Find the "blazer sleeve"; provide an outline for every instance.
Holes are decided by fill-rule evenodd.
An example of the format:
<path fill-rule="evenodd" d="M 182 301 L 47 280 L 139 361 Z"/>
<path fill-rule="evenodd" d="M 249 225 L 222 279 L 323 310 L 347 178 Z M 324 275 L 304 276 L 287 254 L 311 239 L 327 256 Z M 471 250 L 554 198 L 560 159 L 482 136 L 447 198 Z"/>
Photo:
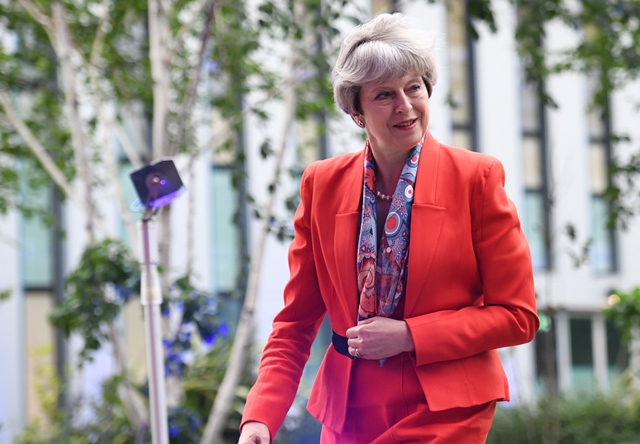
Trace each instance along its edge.
<path fill-rule="evenodd" d="M 310 349 L 326 312 L 326 308 L 321 298 L 315 266 L 311 225 L 311 216 L 314 164 L 306 169 L 301 181 L 301 200 L 294 217 L 295 236 L 289 248 L 288 257 L 290 277 L 284 291 L 284 308 L 278 313 L 273 322 L 273 329 L 263 351 L 256 381 L 248 395 L 243 414 L 242 424 L 248 421 L 258 421 L 267 425 L 273 438 L 282 424 L 296 394 L 304 367 L 310 355 Z"/>
<path fill-rule="evenodd" d="M 472 189 L 470 202 L 471 212 L 472 238 L 483 294 L 476 302 L 470 296 L 470 306 L 455 310 L 443 310 L 406 319 L 416 350 L 416 365 L 421 365 L 464 358 L 494 349 L 521 344 L 532 340 L 539 326 L 536 308 L 532 266 L 528 244 L 522 231 L 515 206 L 507 197 L 504 187 L 505 176 L 503 167 L 497 159 L 484 155 L 481 160 Z"/>

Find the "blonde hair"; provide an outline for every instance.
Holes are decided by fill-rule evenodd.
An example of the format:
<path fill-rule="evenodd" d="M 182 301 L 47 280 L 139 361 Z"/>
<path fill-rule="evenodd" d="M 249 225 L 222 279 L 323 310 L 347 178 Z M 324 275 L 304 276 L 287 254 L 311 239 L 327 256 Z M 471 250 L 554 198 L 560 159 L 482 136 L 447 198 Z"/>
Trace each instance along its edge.
<path fill-rule="evenodd" d="M 430 95 L 437 79 L 434 57 L 432 53 L 433 39 L 416 27 L 402 13 L 389 14 L 385 13 L 377 16 L 370 21 L 356 27 L 343 42 L 333 72 L 334 101 L 347 114 L 362 113 L 359 98 L 359 93 L 362 86 L 369 83 L 379 83 L 394 78 L 399 78 L 411 72 L 419 74 L 423 79 Z"/>

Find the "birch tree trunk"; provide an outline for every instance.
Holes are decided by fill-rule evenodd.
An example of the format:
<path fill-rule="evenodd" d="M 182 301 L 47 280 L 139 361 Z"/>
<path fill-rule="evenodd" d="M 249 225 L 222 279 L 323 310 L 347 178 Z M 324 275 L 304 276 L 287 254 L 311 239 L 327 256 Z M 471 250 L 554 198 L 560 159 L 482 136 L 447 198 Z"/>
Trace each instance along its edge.
<path fill-rule="evenodd" d="M 85 221 L 85 227 L 90 244 L 94 244 L 96 240 L 96 233 L 94 219 L 98 216 L 92 191 L 93 187 L 93 181 L 89 172 L 89 164 L 87 152 L 89 147 L 84 133 L 82 117 L 80 113 L 80 105 L 77 88 L 81 84 L 80 80 L 76 75 L 77 68 L 72 59 L 73 47 L 69 29 L 65 16 L 64 6 L 58 1 L 53 6 L 53 15 L 54 31 L 57 38 L 53 43 L 61 66 L 61 78 L 70 125 L 77 173 L 83 190 Z"/>
<path fill-rule="evenodd" d="M 251 255 L 251 260 L 247 285 L 247 289 L 234 340 L 230 353 L 229 363 L 208 418 L 206 426 L 200 444 L 214 444 L 219 442 L 230 410 L 241 375 L 244 369 L 252 340 L 254 328 L 254 317 L 262 264 L 268 237 L 270 233 L 270 223 L 276 201 L 278 186 L 281 182 L 284 157 L 295 118 L 296 100 L 294 83 L 289 83 L 285 92 L 285 121 L 281 136 L 281 142 L 276 154 L 273 172 L 273 178 L 270 183 L 273 187 L 261 216 L 261 227 L 258 239 Z M 292 45 L 289 67 L 289 72 L 293 73 L 296 65 L 295 60 L 295 49 Z"/>
<path fill-rule="evenodd" d="M 168 20 L 162 0 L 148 0 L 148 16 L 150 55 L 153 96 L 153 113 L 152 132 L 151 159 L 157 159 L 165 155 L 167 151 L 167 119 L 169 107 L 170 69 L 167 62 L 167 47 L 170 30 Z"/>

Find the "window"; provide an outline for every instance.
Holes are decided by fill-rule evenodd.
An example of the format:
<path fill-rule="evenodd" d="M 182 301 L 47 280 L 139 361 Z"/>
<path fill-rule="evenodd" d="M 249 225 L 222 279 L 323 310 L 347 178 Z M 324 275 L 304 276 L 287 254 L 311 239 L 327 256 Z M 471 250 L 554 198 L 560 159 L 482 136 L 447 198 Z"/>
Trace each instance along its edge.
<path fill-rule="evenodd" d="M 530 245 L 534 270 L 551 270 L 550 204 L 549 199 L 546 159 L 547 148 L 545 132 L 544 106 L 540 98 L 539 88 L 530 83 L 524 86 L 522 98 L 523 157 L 524 163 L 525 207 L 523 221 L 523 227 Z"/>
<path fill-rule="evenodd" d="M 591 168 L 591 235 L 590 262 L 593 272 L 597 274 L 605 274 L 617 271 L 615 235 L 614 229 L 608 225 L 610 210 L 609 202 L 605 199 L 604 194 L 609 184 L 608 170 L 610 165 L 611 156 L 609 111 L 595 108 L 589 112 L 589 144 Z"/>
<path fill-rule="evenodd" d="M 24 217 L 21 226 L 23 284 L 26 289 L 51 289 L 53 286 L 54 274 L 52 258 L 53 242 L 53 228 L 49 225 L 39 216 L 29 217 Z M 42 188 L 38 190 L 28 190 L 23 186 L 22 197 L 29 206 L 36 208 L 40 211 L 51 212 L 51 198 L 52 192 L 50 188 Z"/>
<path fill-rule="evenodd" d="M 239 269 L 240 253 L 238 249 L 239 241 L 238 226 L 234 222 L 234 218 L 237 212 L 238 203 L 236 190 L 232 187 L 232 179 L 233 171 L 231 167 L 214 165 L 211 170 L 210 187 L 210 206 L 212 214 L 212 229 L 211 244 L 214 286 L 217 294 L 231 294 L 235 287 Z"/>
<path fill-rule="evenodd" d="M 447 2 L 448 8 L 448 42 L 451 79 L 451 88 L 449 100 L 452 108 L 452 145 L 477 151 L 477 134 L 474 80 L 475 76 L 473 43 L 468 31 L 469 18 L 466 7 L 466 2 L 459 1 L 455 2 Z"/>
<path fill-rule="evenodd" d="M 603 316 L 600 312 L 584 313 L 557 312 L 552 318 L 550 328 L 540 331 L 535 339 L 538 392 L 541 396 L 561 390 L 565 395 L 577 395 L 592 394 L 598 391 L 609 392 L 628 366 L 628 350 L 621 341 L 617 331 Z"/>
<path fill-rule="evenodd" d="M 543 324 L 541 322 L 541 328 L 538 332 L 534 341 L 536 361 L 536 371 L 537 391 L 540 396 L 545 396 L 545 394 L 555 394 L 558 390 L 558 382 L 557 377 L 558 367 L 556 355 L 557 346 L 556 343 L 556 323 L 551 316 L 545 314 L 540 316 L 548 321 Z"/>
<path fill-rule="evenodd" d="M 570 318 L 570 325 L 571 353 L 571 373 L 572 391 L 579 394 L 592 393 L 596 385 L 594 366 L 592 327 L 590 318 Z"/>
<path fill-rule="evenodd" d="M 371 4 L 372 6 L 372 12 L 374 16 L 381 13 L 392 13 L 398 11 L 398 0 L 372 0 Z"/>

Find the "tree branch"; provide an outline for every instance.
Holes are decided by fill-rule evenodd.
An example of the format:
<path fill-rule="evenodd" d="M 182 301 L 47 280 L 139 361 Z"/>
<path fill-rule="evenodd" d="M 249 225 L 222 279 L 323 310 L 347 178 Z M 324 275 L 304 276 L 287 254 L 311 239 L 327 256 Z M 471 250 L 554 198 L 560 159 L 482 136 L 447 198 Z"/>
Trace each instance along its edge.
<path fill-rule="evenodd" d="M 120 123 L 111 121 L 110 124 L 117 137 L 120 142 L 124 152 L 128 160 L 135 169 L 139 169 L 143 167 L 144 164 L 142 160 L 138 151 L 134 146 L 131 140 Z"/>
<path fill-rule="evenodd" d="M 26 124 L 18 115 L 12 104 L 9 96 L 0 90 L 0 105 L 4 110 L 7 118 L 9 122 L 25 142 L 27 147 L 31 152 L 54 183 L 63 193 L 65 197 L 72 201 L 83 209 L 83 202 L 79 195 L 74 191 L 71 185 L 62 172 L 57 166 L 44 147 L 39 141 Z M 98 218 L 96 222 L 102 232 L 108 235 L 110 232 L 102 219 Z"/>
<path fill-rule="evenodd" d="M 110 16 L 110 9 L 109 7 L 112 2 L 111 0 L 103 0 L 102 7 L 104 12 L 99 22 L 97 27 L 96 36 L 93 42 L 92 47 L 90 58 L 90 65 L 95 67 L 102 52 L 104 45 L 106 33 L 106 25 Z"/>
<path fill-rule="evenodd" d="M 276 190 L 281 178 L 282 167 L 290 133 L 295 121 L 296 100 L 293 82 L 285 92 L 285 123 L 282 130 L 280 146 L 276 154 L 272 183 L 273 188 L 269 195 L 262 220 L 262 228 L 251 258 L 246 294 L 235 337 L 230 353 L 229 363 L 211 411 L 200 444 L 212 444 L 218 442 L 228 415 L 242 371 L 244 367 L 252 337 L 254 322 L 254 316 L 263 259 L 267 241 L 270 231 L 270 224 L 276 200 Z M 293 53 L 290 59 L 290 72 L 294 71 L 296 64 L 296 54 L 292 46 Z"/>
<path fill-rule="evenodd" d="M 118 393 L 121 399 L 135 430 L 138 431 L 149 424 L 149 413 L 140 393 L 133 387 L 129 379 L 125 377 L 118 385 Z M 112 345 L 112 351 L 117 373 L 124 376 L 128 373 L 125 363 L 126 357 L 120 339 L 121 333 L 118 332 L 113 322 L 108 322 L 107 333 L 109 341 Z"/>
<path fill-rule="evenodd" d="M 18 115 L 12 104 L 11 99 L 5 92 L 0 91 L 0 103 L 9 122 L 25 142 L 27 146 L 43 168 L 48 174 L 59 189 L 62 190 L 66 197 L 81 206 L 81 200 L 75 192 L 62 172 L 57 166 L 44 147 L 38 140 L 23 120 Z"/>
<path fill-rule="evenodd" d="M 247 106 L 236 116 L 226 119 L 226 125 L 223 129 L 213 134 L 202 146 L 199 151 L 194 154 L 197 156 L 201 156 L 215 149 L 216 145 L 216 141 L 224 140 L 233 133 L 233 127 L 240 122 L 252 112 L 253 108 L 258 107 L 270 102 L 287 90 L 297 85 L 299 76 L 294 73 L 292 73 L 290 77 L 282 83 L 282 89 L 275 89 L 263 98 L 259 100 L 251 106 Z"/>
<path fill-rule="evenodd" d="M 168 114 L 170 81 L 169 75 L 170 71 L 167 58 L 167 42 L 169 34 L 167 17 L 164 11 L 160 0 L 149 0 L 148 22 L 149 26 L 149 53 L 151 64 L 151 73 L 153 85 L 153 113 L 151 158 L 155 159 L 165 155 L 167 148 L 167 131 L 166 127 Z"/>
<path fill-rule="evenodd" d="M 193 29 L 194 24 L 206 6 L 208 2 L 215 3 L 213 0 L 201 0 L 200 4 L 196 7 L 193 16 L 193 20 L 185 23 L 182 26 L 175 35 L 174 39 L 173 39 L 176 44 L 172 49 L 167 52 L 167 56 L 168 64 L 172 66 L 175 56 L 178 51 L 178 43 L 182 41 L 187 32 Z"/>
<path fill-rule="evenodd" d="M 29 14 L 33 19 L 40 23 L 50 36 L 55 35 L 55 28 L 54 23 L 51 17 L 47 15 L 44 11 L 31 0 L 17 0 L 22 6 Z"/>
<path fill-rule="evenodd" d="M 196 97 L 199 84 L 202 77 L 202 68 L 207 52 L 208 42 L 211 35 L 210 29 L 214 15 L 215 2 L 212 0 L 208 0 L 204 24 L 199 40 L 200 44 L 200 49 L 198 55 L 198 60 L 194 67 L 193 72 L 186 96 L 180 108 L 178 120 L 179 128 L 177 134 L 177 139 L 169 151 L 170 156 L 177 154 L 184 142 L 185 138 L 185 127 L 190 120 L 190 116 Z"/>
<path fill-rule="evenodd" d="M 97 215 L 92 195 L 92 183 L 89 173 L 89 163 L 86 153 L 87 145 L 85 139 L 79 107 L 79 100 L 77 90 L 79 83 L 76 77 L 76 70 L 71 58 L 73 46 L 68 25 L 64 16 L 65 12 L 61 1 L 53 4 L 53 15 L 56 35 L 58 36 L 57 43 L 54 47 L 60 61 L 62 84 L 68 111 L 77 170 L 78 176 L 85 186 L 83 208 L 86 215 L 86 228 L 90 244 L 95 241 L 94 217 Z"/>
<path fill-rule="evenodd" d="M 121 182 L 118 180 L 109 181 L 114 192 L 115 196 L 125 228 L 128 237 L 133 244 L 137 238 L 136 226 L 125 199 L 125 196 Z M 115 178 L 119 177 L 118 165 L 118 161 L 115 154 L 115 151 L 111 145 L 109 138 L 110 134 L 110 127 L 108 123 L 105 126 L 105 136 L 104 145 L 106 149 L 106 161 L 110 176 Z"/>

